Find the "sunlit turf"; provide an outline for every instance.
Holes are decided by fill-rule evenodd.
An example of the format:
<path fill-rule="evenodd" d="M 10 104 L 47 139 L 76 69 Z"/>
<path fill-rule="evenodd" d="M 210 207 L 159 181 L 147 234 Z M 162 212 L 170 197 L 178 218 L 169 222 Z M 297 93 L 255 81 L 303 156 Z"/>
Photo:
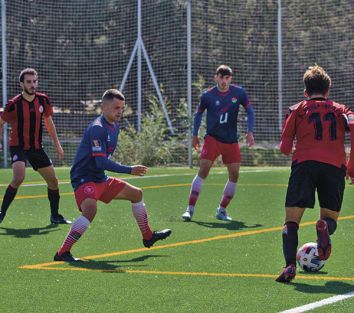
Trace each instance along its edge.
<path fill-rule="evenodd" d="M 235 221 L 229 223 L 216 220 L 214 216 L 227 176 L 224 168 L 214 168 L 204 185 L 192 223 L 186 223 L 180 218 L 186 207 L 190 184 L 197 170 L 184 168 L 161 168 L 149 170 L 148 179 L 125 176 L 130 183 L 143 188 L 151 226 L 155 229 L 171 228 L 173 232 L 170 238 L 157 244 L 155 249 L 143 249 L 139 231 L 131 212 L 131 207 L 128 201 L 115 201 L 108 205 L 100 203 L 96 219 L 72 251 L 76 257 L 92 257 L 80 265 L 54 264 L 40 265 L 50 262 L 69 229 L 65 224 L 55 227 L 49 225 L 49 205 L 46 196 L 46 188 L 39 176 L 29 168 L 25 182 L 35 186 L 22 186 L 4 221 L 0 226 L 0 312 L 240 312 L 277 312 L 354 290 L 354 215 L 354 187 L 347 184 L 341 217 L 351 216 L 340 221 L 333 239 L 333 252 L 322 271 L 316 274 L 307 274 L 300 271 L 294 283 L 287 285 L 276 283 L 274 279 L 283 265 L 281 231 L 284 215 L 284 199 L 289 172 L 288 168 L 242 168 L 236 196 L 230 204 L 229 213 Z M 67 168 L 57 169 L 58 178 L 65 183 L 60 185 L 62 214 L 72 220 L 79 215 L 70 186 Z M 313 311 L 318 312 L 353 312 L 353 298 Z M 299 244 L 315 240 L 316 234 L 314 224 L 300 227 Z M 0 181 L 0 198 L 12 176 L 11 170 L 2 170 Z M 315 222 L 318 217 L 318 206 L 313 210 L 307 210 L 302 222 Z M 22 266 L 34 266 L 38 268 L 26 269 Z"/>

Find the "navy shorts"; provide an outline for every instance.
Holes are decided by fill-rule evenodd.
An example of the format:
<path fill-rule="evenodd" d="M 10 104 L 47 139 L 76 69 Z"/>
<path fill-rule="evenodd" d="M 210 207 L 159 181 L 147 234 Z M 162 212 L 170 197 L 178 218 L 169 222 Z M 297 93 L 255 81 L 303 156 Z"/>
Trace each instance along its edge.
<path fill-rule="evenodd" d="M 10 147 L 10 151 L 12 163 L 14 163 L 18 161 L 29 162 L 34 170 L 38 170 L 40 168 L 44 168 L 49 166 L 53 164 L 52 163 L 48 156 L 42 148 L 38 149 L 25 150 L 19 147 Z"/>
<path fill-rule="evenodd" d="M 290 207 L 313 208 L 315 203 L 315 195 L 317 190 L 318 200 L 321 208 L 327 208 L 331 210 L 339 212 L 341 208 L 345 186 L 345 182 L 346 170 L 345 165 L 341 168 L 328 164 L 316 161 L 306 161 L 292 165 L 288 186 L 285 206 Z"/>

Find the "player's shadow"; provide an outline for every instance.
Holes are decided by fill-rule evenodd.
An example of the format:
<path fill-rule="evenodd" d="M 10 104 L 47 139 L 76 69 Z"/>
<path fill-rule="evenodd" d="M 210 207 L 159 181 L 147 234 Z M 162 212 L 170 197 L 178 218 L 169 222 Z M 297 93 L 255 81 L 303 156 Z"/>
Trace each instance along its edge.
<path fill-rule="evenodd" d="M 189 223 L 194 223 L 201 226 L 209 228 L 220 229 L 235 230 L 239 230 L 257 228 L 263 226 L 262 224 L 247 225 L 243 222 L 242 221 L 238 221 L 222 222 L 224 221 L 216 222 L 205 222 L 193 220 Z"/>
<path fill-rule="evenodd" d="M 4 230 L 6 232 L 0 232 L 0 235 L 3 235 L 12 236 L 16 238 L 30 238 L 33 236 L 45 235 L 51 233 L 51 232 L 59 230 L 57 227 L 59 225 L 53 224 L 51 224 L 44 227 L 21 229 L 12 228 L 0 227 L 0 229 Z"/>
<path fill-rule="evenodd" d="M 311 284 L 301 283 L 297 282 L 293 282 L 292 284 L 295 288 L 295 290 L 300 292 L 307 293 L 313 293 L 311 294 L 318 293 L 338 294 L 342 294 L 353 291 L 353 285 L 345 282 L 340 281 L 340 277 L 338 277 L 338 281 L 328 281 L 324 284 L 326 285 L 319 286 Z"/>
<path fill-rule="evenodd" d="M 144 267 L 147 265 L 139 264 L 150 258 L 168 257 L 165 255 L 145 255 L 143 256 L 134 258 L 126 260 L 113 260 L 99 261 L 88 259 L 90 260 L 83 260 L 83 262 L 75 262 L 68 264 L 74 267 L 91 270 L 104 272 L 111 273 L 122 273 L 126 272 L 127 267 L 131 268 L 132 267 Z"/>

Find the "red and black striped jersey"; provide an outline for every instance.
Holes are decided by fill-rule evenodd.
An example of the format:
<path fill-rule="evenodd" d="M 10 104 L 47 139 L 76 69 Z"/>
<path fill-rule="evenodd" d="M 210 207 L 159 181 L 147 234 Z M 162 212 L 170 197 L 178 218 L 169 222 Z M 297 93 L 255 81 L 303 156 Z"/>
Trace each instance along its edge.
<path fill-rule="evenodd" d="M 34 100 L 30 102 L 23 98 L 22 94 L 20 94 L 11 99 L 6 106 L 1 116 L 4 121 L 11 124 L 10 141 L 10 146 L 15 147 L 20 147 L 25 150 L 34 149 L 38 149 L 42 147 L 42 119 L 43 115 L 47 117 L 51 116 L 53 114 L 53 110 L 47 94 L 36 92 Z"/>

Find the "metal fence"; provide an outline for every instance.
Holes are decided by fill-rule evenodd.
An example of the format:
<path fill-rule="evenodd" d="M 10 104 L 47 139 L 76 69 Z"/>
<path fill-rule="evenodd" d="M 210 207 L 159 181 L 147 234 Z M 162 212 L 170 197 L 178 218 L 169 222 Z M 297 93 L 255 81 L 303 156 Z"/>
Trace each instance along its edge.
<path fill-rule="evenodd" d="M 35 0 L 1 0 L 2 82 L 1 94 L 4 106 L 8 99 L 19 93 L 18 74 L 25 66 L 38 69 L 40 89 L 49 95 L 55 107 L 54 119 L 66 153 L 65 164 L 70 164 L 85 127 L 98 113 L 97 103 L 105 89 L 115 87 L 123 89 L 129 109 L 122 126 L 133 125 L 137 131 L 142 131 L 144 114 L 151 113 L 151 98 L 155 96 L 165 120 L 166 139 L 178 138 L 179 144 L 168 164 L 191 165 L 198 161 L 190 148 L 190 130 L 191 116 L 195 109 L 201 89 L 212 85 L 214 71 L 219 64 L 229 64 L 234 70 L 234 81 L 246 88 L 255 107 L 256 119 L 255 135 L 256 147 L 252 149 L 242 148 L 244 165 L 282 165 L 290 160 L 280 155 L 276 147 L 279 140 L 282 117 L 287 107 L 302 99 L 303 95 L 302 76 L 307 67 L 316 63 L 326 68 L 333 80 L 332 99 L 354 107 L 354 96 L 351 87 L 353 82 L 354 20 L 350 1 L 306 1 L 274 1 L 162 0 L 138 1 L 110 0 L 59 0 L 55 1 Z M 242 112 L 239 118 L 239 132 L 243 136 L 246 126 L 246 115 Z M 48 136 L 44 136 L 44 143 L 56 164 L 61 165 L 55 158 Z M 3 163 L 7 167 L 8 151 L 5 132 Z"/>

